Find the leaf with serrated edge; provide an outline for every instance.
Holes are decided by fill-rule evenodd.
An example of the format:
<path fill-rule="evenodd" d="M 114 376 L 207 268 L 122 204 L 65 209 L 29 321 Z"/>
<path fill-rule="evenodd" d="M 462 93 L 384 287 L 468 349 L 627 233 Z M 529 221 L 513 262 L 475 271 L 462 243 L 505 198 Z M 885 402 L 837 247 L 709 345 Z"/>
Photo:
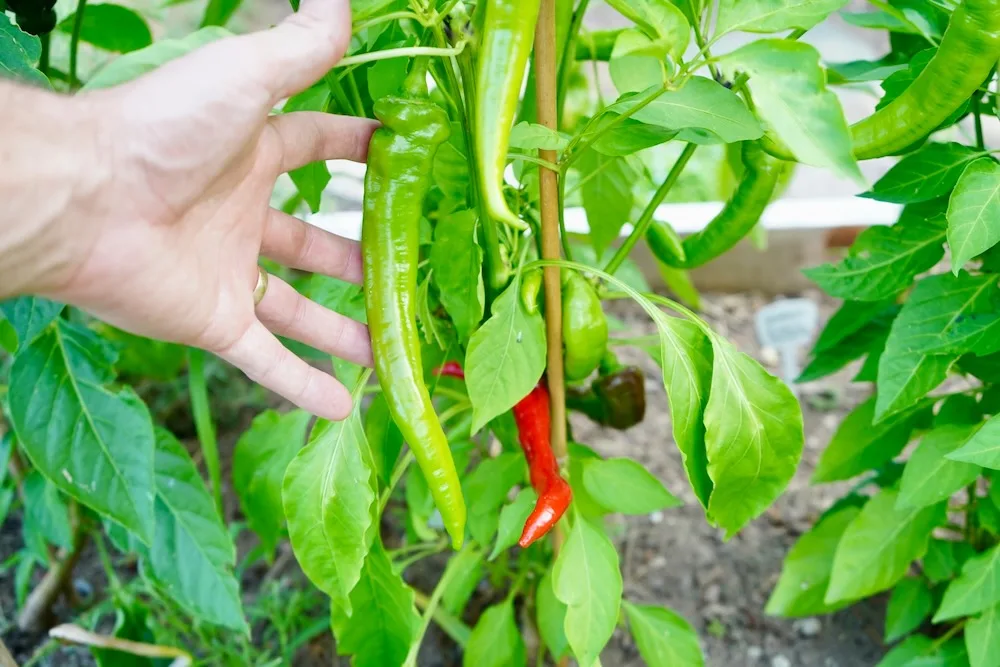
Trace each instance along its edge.
<path fill-rule="evenodd" d="M 831 604 L 845 600 L 856 600 L 891 588 L 905 575 L 912 562 L 925 554 L 932 530 L 943 523 L 946 517 L 946 503 L 918 509 L 897 510 L 898 491 L 884 488 L 866 503 L 860 514 L 849 525 L 837 546 L 830 583 L 823 601 Z"/>
<path fill-rule="evenodd" d="M 249 630 L 242 610 L 239 585 L 233 573 L 236 554 L 232 539 L 218 514 L 215 504 L 187 451 L 168 431 L 156 429 L 156 529 L 153 543 L 148 551 L 148 565 L 155 579 L 178 602 L 198 617 L 248 634 Z"/>
<path fill-rule="evenodd" d="M 659 335 L 659 351 L 657 361 L 661 364 L 664 386 L 669 399 L 674 440 L 680 452 L 691 486 L 703 507 L 708 507 L 713 485 L 708 472 L 708 462 L 705 438 L 704 411 L 708 399 L 712 373 L 712 353 L 711 344 L 705 334 L 692 322 L 667 316 L 660 311 L 653 311 Z"/>
<path fill-rule="evenodd" d="M 968 261 L 996 245 L 1000 240 L 1000 225 L 996 224 L 1000 217 L 1000 164 L 991 158 L 982 158 L 968 164 L 958 181 L 949 201 L 948 214 L 948 241 L 951 252 L 952 271 L 957 274 Z"/>
<path fill-rule="evenodd" d="M 512 597 L 507 597 L 504 601 L 485 610 L 473 630 L 465 647 L 463 662 L 463 667 L 523 667 L 526 663 L 526 649 L 523 638 L 515 620 Z"/>
<path fill-rule="evenodd" d="M 416 635 L 420 620 L 414 605 L 414 591 L 404 582 L 400 573 L 396 571 L 380 540 L 376 538 L 367 556 L 357 584 L 350 594 L 350 608 L 354 610 L 351 616 L 335 604 L 331 606 L 331 617 L 338 653 L 351 655 L 354 667 L 379 667 L 402 664 Z"/>
<path fill-rule="evenodd" d="M 233 454 L 233 486 L 249 526 L 258 536 L 264 549 L 272 554 L 278 543 L 285 521 L 282 500 L 282 485 L 287 466 L 305 443 L 308 425 L 313 416 L 301 409 L 282 414 L 269 409 L 255 417 L 249 429 L 241 435 L 235 446 Z"/>
<path fill-rule="evenodd" d="M 978 425 L 960 425 L 948 424 L 937 427 L 925 434 L 907 462 L 901 479 L 898 503 L 900 508 L 928 506 L 946 500 L 976 479 L 982 470 L 980 466 L 948 459 L 946 455 L 962 445 L 978 429 Z"/>
<path fill-rule="evenodd" d="M 544 372 L 546 359 L 545 323 L 540 312 L 527 313 L 519 296 L 520 282 L 520 276 L 494 301 L 491 317 L 472 336 L 467 350 L 465 364 L 468 393 L 473 406 L 473 420 L 471 432 L 476 433 L 493 418 L 509 410 L 533 389 Z"/>
<path fill-rule="evenodd" d="M 807 533 L 802 535 L 789 551 L 782 566 L 780 577 L 767 603 L 765 610 L 767 614 L 784 617 L 799 617 L 830 613 L 851 604 L 849 600 L 830 605 L 823 600 L 830 580 L 836 547 L 844 532 L 861 510 L 856 507 L 849 506 L 822 517 Z"/>
<path fill-rule="evenodd" d="M 979 349 L 982 343 L 993 345 L 1000 340 L 1000 316 L 996 313 L 1000 305 L 1000 292 L 997 288 L 997 276 L 988 274 L 975 276 L 964 273 L 958 275 L 942 274 L 927 277 L 919 282 L 907 299 L 892 326 L 878 366 L 878 395 L 874 419 L 880 420 L 896 412 L 906 409 L 936 387 L 946 378 L 948 370 L 961 354 Z"/>
<path fill-rule="evenodd" d="M 1000 606 L 992 606 L 985 611 L 977 618 L 970 619 L 965 626 L 964 635 L 970 662 L 970 667 L 1000 667 Z"/>
<path fill-rule="evenodd" d="M 9 402 L 12 424 L 19 441 L 37 469 L 63 491 L 82 503 L 122 524 L 147 544 L 151 541 L 154 522 L 154 435 L 152 421 L 145 405 L 129 386 L 113 392 L 106 386 L 114 379 L 111 370 L 115 355 L 107 343 L 88 330 L 64 320 L 59 321 L 19 351 L 11 368 Z"/>
<path fill-rule="evenodd" d="M 291 543 L 302 570 L 315 585 L 326 593 L 350 615 L 351 609 L 349 595 L 359 579 L 375 528 L 372 509 L 376 500 L 374 469 L 357 407 L 350 417 L 340 422 L 319 421 L 313 429 L 309 442 L 288 465 L 284 479 L 282 495 Z"/>
<path fill-rule="evenodd" d="M 825 74 L 820 64 L 820 54 L 812 45 L 784 40 L 766 39 L 752 42 L 720 58 L 719 64 L 724 73 L 733 80 L 740 73 L 749 74 L 749 82 L 757 112 L 799 161 L 814 166 L 827 168 L 858 183 L 865 183 L 853 155 L 849 128 L 836 93 L 827 88 Z"/>
<path fill-rule="evenodd" d="M 801 454 L 804 440 L 803 423 L 800 405 L 786 385 L 768 372 L 756 361 L 739 351 L 729 341 L 712 334 L 711 339 L 714 360 L 710 392 L 704 415 L 709 474 L 714 484 L 708 508 L 709 517 L 726 530 L 726 539 L 730 538 L 749 521 L 759 515 L 779 496 L 793 476 Z"/>
<path fill-rule="evenodd" d="M 919 627 L 932 611 L 933 601 L 931 593 L 925 580 L 911 577 L 905 578 L 894 587 L 887 606 L 885 625 L 885 643 L 891 643 L 908 634 Z"/>
<path fill-rule="evenodd" d="M 553 581 L 556 597 L 567 606 L 564 627 L 566 638 L 581 667 L 593 667 L 612 634 L 618 620 L 623 584 L 617 552 L 607 536 L 583 517 L 577 515 L 564 545 L 553 566 Z"/>
<path fill-rule="evenodd" d="M 876 182 L 871 190 L 858 196 L 891 203 L 906 204 L 928 201 L 949 194 L 970 161 L 978 157 L 982 154 L 960 143 L 928 143 L 919 150 L 904 157 L 891 168 L 880 180 Z"/>
<path fill-rule="evenodd" d="M 947 232 L 945 212 L 937 205 L 932 203 L 907 207 L 893 226 L 875 226 L 863 231 L 852 246 L 847 257 L 836 264 L 825 264 L 803 270 L 805 275 L 832 297 L 868 301 L 880 300 L 894 296 L 911 284 L 915 276 L 930 269 L 944 257 L 944 243 Z"/>
<path fill-rule="evenodd" d="M 682 666 L 687 667 L 702 667 L 705 663 L 697 632 L 686 619 L 669 609 L 650 605 L 637 605 L 624 601 L 624 607 L 632 634 L 641 656 L 647 665 L 654 667 Z"/>
<path fill-rule="evenodd" d="M 741 31 L 755 33 L 774 33 L 792 29 L 809 30 L 846 5 L 848 0 L 720 0 L 719 16 L 716 26 L 716 37 L 732 31 Z"/>
<path fill-rule="evenodd" d="M 934 623 L 964 616 L 972 615 L 1000 603 L 1000 546 L 994 546 L 988 550 L 969 559 L 963 567 L 960 576 L 948 585 L 941 603 L 933 618 Z"/>

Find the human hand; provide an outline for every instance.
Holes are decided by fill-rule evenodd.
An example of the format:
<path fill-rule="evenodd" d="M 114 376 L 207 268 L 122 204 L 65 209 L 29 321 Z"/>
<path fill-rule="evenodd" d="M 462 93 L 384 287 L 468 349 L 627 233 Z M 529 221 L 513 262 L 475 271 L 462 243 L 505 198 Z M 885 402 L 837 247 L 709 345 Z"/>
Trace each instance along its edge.
<path fill-rule="evenodd" d="M 330 419 L 345 419 L 351 408 L 351 394 L 329 374 L 307 364 L 283 346 L 274 334 L 286 336 L 343 359 L 371 367 L 371 343 L 366 327 L 308 300 L 274 275 L 260 304 L 255 308 L 252 294 L 257 281 L 260 254 L 285 265 L 361 283 L 362 273 L 359 244 L 331 234 L 269 207 L 275 179 L 282 173 L 317 160 L 344 159 L 364 162 L 375 121 L 305 111 L 268 117 L 275 104 L 314 83 L 342 57 L 350 38 L 351 21 L 348 0 L 302 0 L 300 11 L 273 29 L 214 42 L 124 86 L 83 95 L 90 126 L 96 128 L 96 155 L 91 176 L 98 182 L 73 209 L 86 214 L 65 222 L 77 256 L 48 295 L 74 305 L 114 325 L 137 334 L 203 348 L 234 364 L 252 379 L 312 413 Z"/>

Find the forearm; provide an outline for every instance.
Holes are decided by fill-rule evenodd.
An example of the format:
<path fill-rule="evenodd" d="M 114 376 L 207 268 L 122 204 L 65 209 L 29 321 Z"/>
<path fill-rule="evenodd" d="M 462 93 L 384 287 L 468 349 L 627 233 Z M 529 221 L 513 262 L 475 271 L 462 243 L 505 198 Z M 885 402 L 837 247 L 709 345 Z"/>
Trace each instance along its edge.
<path fill-rule="evenodd" d="M 68 279 L 97 232 L 94 227 L 100 216 L 95 193 L 105 178 L 98 159 L 101 140 L 93 105 L 88 98 L 74 98 L 13 84 L 0 78 L 0 300 L 26 294 L 48 294 Z"/>

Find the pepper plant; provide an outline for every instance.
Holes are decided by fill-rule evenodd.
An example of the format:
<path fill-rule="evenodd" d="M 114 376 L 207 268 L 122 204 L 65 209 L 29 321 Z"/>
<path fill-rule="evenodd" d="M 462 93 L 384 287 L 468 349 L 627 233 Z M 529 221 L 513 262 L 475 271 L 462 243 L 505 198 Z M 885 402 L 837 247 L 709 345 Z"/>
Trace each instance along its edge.
<path fill-rule="evenodd" d="M 592 33 L 583 26 L 589 0 L 364 0 L 353 3 L 354 36 L 348 56 L 317 83 L 275 111 L 312 110 L 376 118 L 382 123 L 371 142 L 361 223 L 364 286 L 273 268 L 314 300 L 370 325 L 375 372 L 333 359 L 332 370 L 354 392 L 355 410 L 344 422 L 316 421 L 302 411 L 262 411 L 236 444 L 230 467 L 243 518 L 259 544 L 239 565 L 269 560 L 287 539 L 304 576 L 328 598 L 336 649 L 359 665 L 414 665 L 428 629 L 434 622 L 462 649 L 464 664 L 527 665 L 530 635 L 531 662 L 595 664 L 617 626 L 625 627 L 650 665 L 703 665 L 703 653 L 690 622 L 651 601 L 625 598 L 608 516 L 666 510 L 681 502 L 635 460 L 605 457 L 598 443 L 577 443 L 568 431 L 567 408 L 612 429 L 640 424 L 647 408 L 641 373 L 619 362 L 616 348 L 639 347 L 659 364 L 672 418 L 673 441 L 705 518 L 729 539 L 779 497 L 796 470 L 803 444 L 802 412 L 790 389 L 701 320 L 687 271 L 719 257 L 752 232 L 796 161 L 826 168 L 867 188 L 856 162 L 917 148 L 931 131 L 996 104 L 985 91 L 1000 53 L 997 1 L 883 4 L 874 22 L 905 33 L 883 62 L 826 65 L 802 36 L 846 5 L 846 0 L 609 0 L 633 27 Z M 115 580 L 114 557 L 137 557 L 139 577 L 113 586 L 109 608 L 117 610 L 116 636 L 145 643 L 178 644 L 210 662 L 212 629 L 259 641 L 274 625 L 247 611 L 240 594 L 233 538 L 220 515 L 223 481 L 203 354 L 123 334 L 63 305 L 27 297 L 1 304 L 0 339 L 6 349 L 5 446 L 31 519 L 23 568 L 46 567 L 63 581 L 86 538 L 96 541 Z M 897 229 L 868 232 L 842 267 L 813 272 L 853 300 L 821 342 L 861 354 L 887 337 L 900 291 L 939 259 L 945 235 L 941 202 L 966 164 L 978 166 L 956 207 L 962 262 L 990 250 L 988 216 L 964 213 L 997 202 L 984 194 L 994 163 L 981 143 L 976 149 L 922 147 L 880 188 L 894 196 L 919 191 Z M 121 83 L 229 32 L 222 27 L 238 3 L 209 2 L 202 28 L 183 38 L 152 43 L 142 17 L 120 6 L 81 4 L 50 33 L 22 19 L 21 0 L 0 17 L 2 70 L 35 85 L 83 91 Z M 857 455 L 867 468 L 885 465 L 871 420 L 891 415 L 893 438 L 925 421 L 931 381 L 956 364 L 975 370 L 990 351 L 990 273 L 923 280 L 931 308 L 956 307 L 935 321 L 952 340 L 899 342 L 890 372 L 903 386 L 844 423 L 876 444 Z M 725 207 L 702 231 L 682 239 L 657 213 L 707 152 L 726 172 Z M 141 376 L 168 386 L 184 372 L 208 484 L 157 408 L 129 385 Z M 838 510 L 884 522 L 856 529 L 862 536 L 913 535 L 944 521 L 944 505 L 896 514 L 892 489 L 859 510 L 849 503 Z M 831 84 L 878 80 L 887 92 L 874 115 L 849 128 Z M 282 207 L 289 212 L 320 211 L 329 166 L 316 163 L 290 173 L 296 192 Z M 632 299 L 657 327 L 655 336 L 626 338 L 604 306 Z M 678 300 L 652 293 L 628 257 L 640 242 L 652 251 Z M 84 77 L 77 62 L 81 42 L 125 53 Z M 445 562 L 432 591 L 418 590 L 407 570 L 423 558 Z M 584 74 L 605 62 L 618 96 L 609 101 Z M 566 233 L 564 212 L 582 205 L 590 231 L 583 237 Z M 49 56 L 58 38 L 69 40 L 68 70 L 62 72 Z M 62 627 L 58 636 L 95 645 L 111 640 Z M 758 38 L 723 53 L 720 39 L 738 31 Z M 945 412 L 957 424 L 970 413 L 967 394 Z M 278 633 L 284 661 L 295 648 L 286 624 Z M 197 622 L 188 634 L 176 632 L 176 610 Z M 863 563 L 844 577 L 868 581 L 876 571 Z M 919 312 L 904 323 L 908 337 L 927 324 Z M 332 360 L 299 345 L 296 350 L 326 365 Z M 796 600 L 811 570 L 789 586 Z"/>

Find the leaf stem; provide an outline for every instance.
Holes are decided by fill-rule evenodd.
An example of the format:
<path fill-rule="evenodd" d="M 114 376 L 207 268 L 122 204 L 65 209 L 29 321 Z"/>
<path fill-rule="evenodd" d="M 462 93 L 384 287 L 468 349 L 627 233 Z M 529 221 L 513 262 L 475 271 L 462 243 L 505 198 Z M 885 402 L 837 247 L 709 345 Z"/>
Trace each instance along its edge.
<path fill-rule="evenodd" d="M 681 175 L 697 148 L 697 144 L 689 143 L 683 150 L 663 182 L 654 194 L 636 222 L 632 231 L 625 241 L 617 250 L 604 269 L 606 273 L 614 275 L 618 269 L 631 252 L 640 239 L 645 235 L 654 218 L 656 210 L 679 179 Z"/>
<path fill-rule="evenodd" d="M 380 508 L 379 515 L 383 512 L 392 494 L 406 471 L 415 459 L 412 450 L 408 450 L 404 456 L 398 461 L 394 467 L 390 477 L 390 481 L 380 500 Z"/>
<path fill-rule="evenodd" d="M 439 606 L 434 611 L 432 617 L 435 623 L 454 641 L 462 648 L 464 649 L 467 644 L 472 631 L 469 627 L 458 618 Z M 415 603 L 417 607 L 423 610 L 427 608 L 429 601 L 427 597 L 424 593 L 414 590 Z"/>
<path fill-rule="evenodd" d="M 80 38 L 87 0 L 78 0 L 77 8 L 75 12 L 70 44 L 69 79 L 69 83 L 72 88 L 78 87 L 80 83 L 77 76 L 78 68 L 78 54 Z"/>
<path fill-rule="evenodd" d="M 985 151 L 985 142 L 983 126 L 981 114 L 981 103 L 978 97 L 974 97 L 972 102 L 974 118 L 975 136 L 977 148 L 981 151 Z"/>
<path fill-rule="evenodd" d="M 471 548 L 468 542 L 457 555 L 450 560 L 424 608 L 424 612 L 419 629 L 412 641 L 408 654 L 404 663 L 404 667 L 416 667 L 416 659 L 424 636 L 446 590 L 451 580 L 455 576 L 457 569 L 454 564 L 461 561 L 461 557 L 465 551 Z"/>
<path fill-rule="evenodd" d="M 352 26 L 352 34 L 357 34 L 363 30 L 382 23 L 391 21 L 411 19 L 416 21 L 422 25 L 426 25 L 425 20 L 411 11 L 400 11 L 392 12 L 363 21 Z"/>
<path fill-rule="evenodd" d="M 465 45 L 464 41 L 459 46 L 452 48 L 420 47 L 407 47 L 377 51 L 343 58 L 334 67 L 339 68 L 371 62 L 396 58 L 410 58 L 422 56 L 437 57 L 445 57 L 456 56 L 463 52 Z"/>
<path fill-rule="evenodd" d="M 196 348 L 188 348 L 188 358 L 189 392 L 194 421 L 203 456 L 210 480 L 212 493 L 220 517 L 223 512 L 223 504 L 221 492 L 221 470 L 218 446 L 208 395 L 205 371 L 205 352 Z"/>

